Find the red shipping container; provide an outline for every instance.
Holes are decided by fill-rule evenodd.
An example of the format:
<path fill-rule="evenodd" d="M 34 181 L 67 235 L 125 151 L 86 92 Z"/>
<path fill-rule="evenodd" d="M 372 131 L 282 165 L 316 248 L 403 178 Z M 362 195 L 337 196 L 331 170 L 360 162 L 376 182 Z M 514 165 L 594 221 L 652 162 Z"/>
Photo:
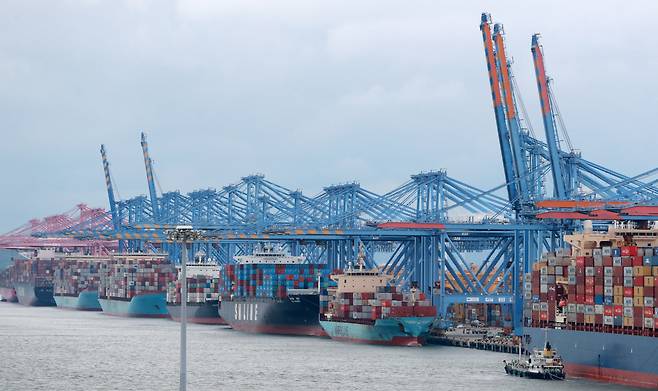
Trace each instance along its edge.
<path fill-rule="evenodd" d="M 613 257 L 609 256 L 603 256 L 603 266 L 606 267 L 612 267 L 613 265 Z"/>
<path fill-rule="evenodd" d="M 643 266 L 643 257 L 641 256 L 633 256 L 632 259 L 632 266 Z"/>
<path fill-rule="evenodd" d="M 623 267 L 615 266 L 613 266 L 613 277 L 615 278 L 619 277 L 623 278 Z"/>
<path fill-rule="evenodd" d="M 604 277 L 604 268 L 601 266 L 596 266 L 595 269 L 595 277 Z"/>
<path fill-rule="evenodd" d="M 585 258 L 584 256 L 580 256 L 576 258 L 576 264 L 577 268 L 580 267 L 584 267 L 585 265 Z"/>
<path fill-rule="evenodd" d="M 594 283 L 595 281 L 593 276 L 587 276 L 589 277 L 585 277 L 585 285 L 588 286 L 594 286 Z"/>
<path fill-rule="evenodd" d="M 585 304 L 585 296 L 581 294 L 579 294 L 578 296 L 577 294 L 576 302 L 579 304 Z"/>
<path fill-rule="evenodd" d="M 645 298 L 646 297 L 653 297 L 654 295 L 654 288 L 656 287 L 647 287 L 645 286 L 643 290 Z"/>
<path fill-rule="evenodd" d="M 641 317 L 634 317 L 634 327 L 638 328 L 642 328 L 644 326 L 643 323 L 643 318 Z"/>
<path fill-rule="evenodd" d="M 602 284 L 600 285 L 597 284 L 594 288 L 594 294 L 597 295 L 603 295 L 604 291 L 604 288 Z"/>
<path fill-rule="evenodd" d="M 588 257 L 590 256 L 586 257 L 585 258 L 585 266 L 588 267 L 593 267 L 594 265 L 594 261 L 593 257 Z"/>
<path fill-rule="evenodd" d="M 604 306 L 604 315 L 609 316 L 613 316 L 614 308 L 613 306 Z"/>
<path fill-rule="evenodd" d="M 658 318 L 654 318 L 654 328 L 658 328 Z"/>
<path fill-rule="evenodd" d="M 594 295 L 594 287 L 592 286 L 586 286 L 585 289 L 585 295 Z"/>
<path fill-rule="evenodd" d="M 633 264 L 632 257 L 628 256 L 627 256 L 622 258 L 622 267 L 632 267 L 632 262 Z"/>
<path fill-rule="evenodd" d="M 621 249 L 621 255 L 624 256 L 636 256 L 637 254 L 637 247 L 635 246 L 622 246 Z"/>
<path fill-rule="evenodd" d="M 548 319 L 548 313 L 546 312 L 540 312 L 540 320 L 545 321 L 549 320 Z"/>
<path fill-rule="evenodd" d="M 633 307 L 633 312 L 634 318 L 640 318 L 640 320 L 643 316 L 644 311 L 644 307 Z"/>
<path fill-rule="evenodd" d="M 585 274 L 585 268 L 586 267 L 577 265 L 576 268 L 576 276 L 584 276 Z"/>
<path fill-rule="evenodd" d="M 644 307 L 644 317 L 647 318 L 652 318 L 654 315 L 654 308 L 652 307 Z"/>
<path fill-rule="evenodd" d="M 644 285 L 644 278 L 643 276 L 633 277 L 634 285 L 634 286 L 639 287 L 645 286 Z"/>
<path fill-rule="evenodd" d="M 603 315 L 599 314 L 596 314 L 595 317 L 595 323 L 598 324 L 603 324 Z"/>
<path fill-rule="evenodd" d="M 595 297 L 586 295 L 585 298 L 585 304 L 592 305 L 594 304 L 594 298 Z"/>
<path fill-rule="evenodd" d="M 577 313 L 576 315 L 577 323 L 584 323 L 584 313 Z"/>
<path fill-rule="evenodd" d="M 626 297 L 633 297 L 633 288 L 631 287 L 624 287 L 623 295 Z"/>

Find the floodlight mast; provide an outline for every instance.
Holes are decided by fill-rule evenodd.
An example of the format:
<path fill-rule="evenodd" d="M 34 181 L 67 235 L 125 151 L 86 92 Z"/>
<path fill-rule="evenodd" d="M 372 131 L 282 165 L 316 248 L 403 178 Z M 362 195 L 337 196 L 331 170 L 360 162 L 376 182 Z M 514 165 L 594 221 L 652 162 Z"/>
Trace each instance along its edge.
<path fill-rule="evenodd" d="M 202 236 L 200 231 L 194 230 L 192 226 L 188 225 L 179 225 L 173 230 L 167 232 L 168 239 L 175 243 L 179 241 L 182 245 L 181 270 L 180 280 L 181 284 L 181 305 L 180 310 L 181 314 L 180 319 L 181 324 L 180 331 L 180 380 L 179 391 L 186 391 L 187 379 L 186 380 L 187 357 L 186 331 L 187 327 L 187 281 L 186 266 L 188 261 L 187 248 L 187 243 L 201 239 Z"/>

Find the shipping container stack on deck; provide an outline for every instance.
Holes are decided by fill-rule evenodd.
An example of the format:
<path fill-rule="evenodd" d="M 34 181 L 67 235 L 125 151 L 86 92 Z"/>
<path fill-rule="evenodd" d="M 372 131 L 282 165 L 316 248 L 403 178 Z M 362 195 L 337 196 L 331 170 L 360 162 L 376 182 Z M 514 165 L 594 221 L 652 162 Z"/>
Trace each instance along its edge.
<path fill-rule="evenodd" d="M 422 292 L 418 293 L 418 300 L 412 301 L 410 292 L 401 293 L 395 286 L 382 286 L 377 288 L 376 292 L 342 292 L 338 293 L 335 301 L 329 301 L 329 296 L 322 296 L 321 307 L 327 309 L 334 319 L 338 320 L 342 319 L 349 320 L 373 320 L 382 319 L 390 317 L 436 316 L 436 309 Z"/>
<path fill-rule="evenodd" d="M 218 300 L 220 289 L 219 283 L 220 279 L 217 277 L 212 277 L 200 275 L 187 276 L 187 295 L 188 303 L 204 303 L 209 300 Z M 167 289 L 167 303 L 180 304 L 181 302 L 181 282 L 177 280 L 170 283 Z"/>
<path fill-rule="evenodd" d="M 221 271 L 220 284 L 220 292 L 222 296 L 245 297 L 281 298 L 287 297 L 287 291 L 291 289 L 315 289 L 318 285 L 318 273 L 326 277 L 328 271 L 323 265 L 313 264 L 247 264 L 225 265 Z M 325 289 L 329 284 L 328 278 L 322 278 L 321 283 Z"/>
<path fill-rule="evenodd" d="M 116 256 L 107 263 L 103 264 L 101 268 L 100 289 L 100 297 L 121 300 L 129 300 L 136 296 L 143 294 L 160 293 L 165 293 L 170 282 L 174 281 L 175 271 L 174 267 L 166 257 L 160 256 Z"/>
<path fill-rule="evenodd" d="M 658 326 L 658 290 L 654 289 L 658 281 L 658 248 L 630 246 L 615 247 L 603 246 L 591 249 L 591 254 L 574 256 L 563 254 L 549 254 L 534 265 L 533 271 L 526 276 L 525 290 L 526 306 L 526 324 L 541 328 L 556 321 L 556 311 L 566 317 L 567 327 L 578 330 L 585 329 L 593 329 L 599 331 L 657 336 Z"/>
<path fill-rule="evenodd" d="M 100 273 L 101 265 L 107 262 L 108 258 L 81 257 L 80 259 L 67 257 L 58 261 L 55 266 L 54 271 L 54 291 L 55 295 L 72 296 L 77 296 L 81 292 L 86 290 L 93 291 L 97 291 L 100 283 Z"/>

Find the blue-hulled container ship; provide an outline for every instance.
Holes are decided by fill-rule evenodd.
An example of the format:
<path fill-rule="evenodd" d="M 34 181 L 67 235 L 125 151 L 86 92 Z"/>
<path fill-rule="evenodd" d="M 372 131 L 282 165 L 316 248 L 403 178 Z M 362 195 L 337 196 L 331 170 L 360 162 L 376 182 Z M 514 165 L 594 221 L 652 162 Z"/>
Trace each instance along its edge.
<path fill-rule="evenodd" d="M 375 270 L 365 270 L 363 254 L 360 254 L 358 268 L 354 269 L 350 268 L 341 274 L 332 274 L 331 279 L 337 283 L 337 287 L 328 289 L 327 296 L 323 298 L 323 306 L 320 324 L 331 338 L 342 341 L 371 344 L 406 346 L 422 346 L 436 317 L 436 310 L 414 286 L 408 293 L 398 292 L 395 286 L 389 285 L 394 276 Z"/>
<path fill-rule="evenodd" d="M 108 256 L 99 256 L 76 254 L 69 254 L 62 257 L 57 263 L 54 268 L 54 298 L 59 308 L 87 311 L 101 311 L 102 308 L 98 299 L 99 297 L 100 270 L 102 265 L 109 262 L 111 258 Z"/>
<path fill-rule="evenodd" d="M 271 245 L 266 245 L 252 255 L 236 257 L 237 264 L 225 266 L 222 270 L 221 284 L 222 296 L 219 312 L 222 319 L 226 321 L 233 329 L 246 332 L 276 334 L 318 336 L 327 336 L 319 323 L 319 299 L 318 274 L 323 274 L 324 265 L 306 263 L 305 257 L 289 255 Z"/>
<path fill-rule="evenodd" d="M 99 293 L 99 302 L 104 313 L 109 315 L 133 317 L 169 318 L 166 300 L 166 288 L 174 279 L 174 267 L 164 254 L 122 254 L 113 256 L 109 263 L 102 264 Z"/>
<path fill-rule="evenodd" d="M 55 293 L 54 297 L 57 307 L 61 308 L 78 310 L 83 311 L 103 311 L 99 301 L 98 289 L 91 290 L 89 289 L 84 289 L 75 294 L 59 293 Z"/>
<path fill-rule="evenodd" d="M 658 389 L 658 289 L 658 229 L 647 224 L 643 227 L 634 223 L 618 223 L 609 227 L 607 232 L 595 232 L 587 221 L 583 232 L 565 236 L 564 240 L 572 247 L 569 254 L 548 254 L 534 265 L 532 272 L 525 277 L 525 342 L 529 348 L 540 348 L 547 339 L 560 353 L 564 362 L 567 377 L 581 377 L 651 389 Z"/>

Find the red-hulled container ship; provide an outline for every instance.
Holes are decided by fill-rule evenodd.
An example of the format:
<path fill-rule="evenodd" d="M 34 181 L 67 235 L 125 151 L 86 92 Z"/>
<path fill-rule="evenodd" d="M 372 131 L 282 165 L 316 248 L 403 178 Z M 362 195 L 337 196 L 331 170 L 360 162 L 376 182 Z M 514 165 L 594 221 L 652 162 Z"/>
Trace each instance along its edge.
<path fill-rule="evenodd" d="M 547 338 L 564 359 L 567 376 L 588 378 L 658 390 L 658 288 L 658 227 L 636 225 L 632 222 L 612 224 L 606 232 L 594 232 L 587 221 L 583 232 L 565 235 L 564 239 L 571 247 L 570 252 L 545 255 L 525 278 L 525 328 L 526 342 L 533 348 L 540 348 Z"/>

